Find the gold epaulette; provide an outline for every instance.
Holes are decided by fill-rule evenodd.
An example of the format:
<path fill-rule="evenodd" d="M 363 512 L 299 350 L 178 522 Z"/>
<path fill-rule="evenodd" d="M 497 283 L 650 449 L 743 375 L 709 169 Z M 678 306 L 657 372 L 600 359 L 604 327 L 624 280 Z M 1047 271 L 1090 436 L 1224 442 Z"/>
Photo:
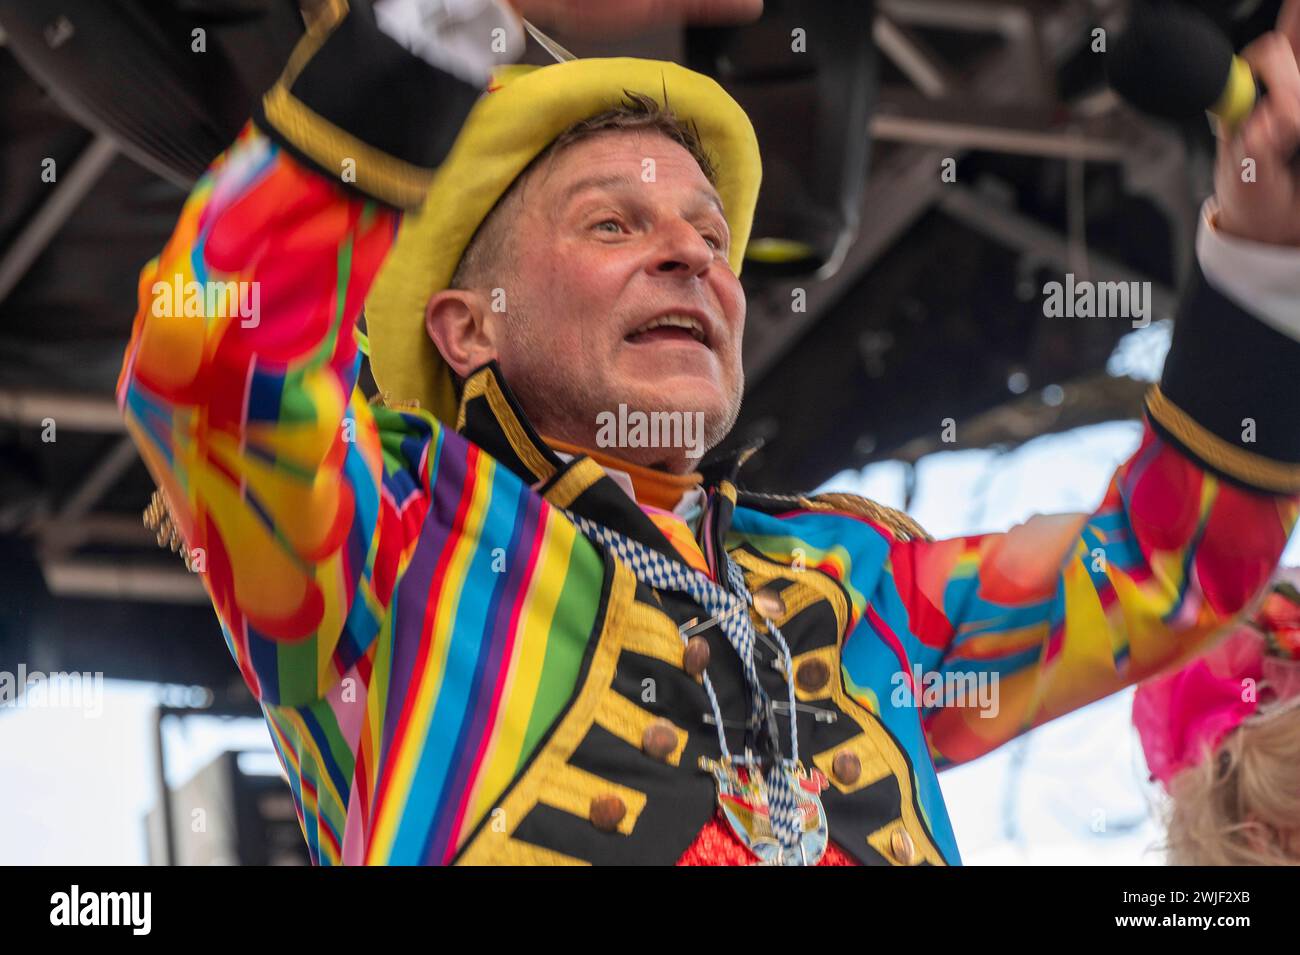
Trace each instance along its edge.
<path fill-rule="evenodd" d="M 143 512 L 143 522 L 146 528 L 156 532 L 156 541 L 159 547 L 168 549 L 182 556 L 187 570 L 193 572 L 194 568 L 189 550 L 179 531 L 166 496 L 161 488 L 157 488 L 152 494 L 149 504 Z"/>
<path fill-rule="evenodd" d="M 887 528 L 900 540 L 935 540 L 918 523 L 905 513 L 877 503 L 859 495 L 832 492 L 800 497 L 800 502 L 811 510 L 837 510 L 866 518 Z"/>

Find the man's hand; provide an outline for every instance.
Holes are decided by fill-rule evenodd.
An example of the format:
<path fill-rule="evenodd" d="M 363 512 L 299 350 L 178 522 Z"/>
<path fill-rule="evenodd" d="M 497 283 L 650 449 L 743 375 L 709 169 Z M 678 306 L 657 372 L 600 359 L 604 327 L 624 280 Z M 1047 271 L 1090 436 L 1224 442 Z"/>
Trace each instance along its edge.
<path fill-rule="evenodd" d="M 520 15 L 542 27 L 553 27 L 569 34 L 607 38 L 631 34 L 647 28 L 678 23 L 723 24 L 752 22 L 762 14 L 762 0 L 617 0 L 509 0 Z"/>
<path fill-rule="evenodd" d="M 1240 54 L 1267 88 L 1267 94 L 1240 127 L 1219 142 L 1215 181 L 1220 211 L 1217 225 L 1223 232 L 1240 238 L 1272 244 L 1300 247 L 1300 161 L 1296 160 L 1300 144 L 1300 0 L 1286 0 L 1275 30 L 1257 39 Z M 1254 160 L 1254 181 L 1243 181 L 1246 159 Z"/>

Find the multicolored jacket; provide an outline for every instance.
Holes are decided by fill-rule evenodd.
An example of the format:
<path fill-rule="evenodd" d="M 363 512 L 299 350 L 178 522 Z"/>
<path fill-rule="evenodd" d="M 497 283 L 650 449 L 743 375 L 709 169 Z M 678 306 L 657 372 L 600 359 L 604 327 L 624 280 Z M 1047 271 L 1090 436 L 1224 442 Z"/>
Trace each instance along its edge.
<path fill-rule="evenodd" d="M 189 196 L 170 242 L 140 273 L 139 306 L 117 393 L 131 433 L 168 499 L 243 677 L 262 706 L 317 863 L 676 863 L 715 813 L 715 787 L 697 761 L 720 754 L 701 682 L 685 672 L 679 627 L 701 611 L 681 595 L 653 590 L 574 530 L 569 509 L 674 555 L 672 544 L 590 457 L 563 461 L 537 436 L 494 365 L 469 378 L 455 431 L 422 412 L 372 406 L 356 386 L 361 362 L 353 332 L 367 291 L 421 182 L 444 156 L 449 136 L 422 131 L 439 78 L 371 34 L 339 32 L 318 54 L 332 70 L 298 62 Z M 858 863 L 959 863 L 935 769 L 980 756 L 1020 733 L 1189 657 L 1267 584 L 1300 509 L 1300 439 L 1285 370 L 1300 367 L 1300 349 L 1197 279 L 1185 300 L 1162 383 L 1150 391 L 1142 440 L 1092 513 L 1035 518 L 1007 532 L 932 541 L 905 517 L 854 497 L 748 494 L 736 458 L 705 469 L 707 504 L 697 538 L 712 568 L 724 549 L 743 566 L 749 587 L 780 593 L 778 623 L 794 654 L 801 750 L 830 780 L 823 797 L 833 844 Z M 256 321 L 203 301 L 190 313 L 156 303 L 178 281 L 258 283 Z M 713 627 L 709 670 L 725 716 L 745 715 L 740 665 Z M 359 183 L 340 183 L 336 170 L 360 137 L 392 159 Z M 933 679 L 997 688 L 995 709 L 925 696 Z M 377 97 L 395 63 L 430 96 Z M 592 825 L 592 801 L 614 795 L 626 810 L 613 829 Z M 675 742 L 648 752 L 646 729 L 666 719 Z M 763 666 L 773 698 L 781 698 L 784 676 Z M 1254 419 L 1254 443 L 1243 443 L 1243 418 Z M 461 104 L 437 121 L 459 123 Z"/>

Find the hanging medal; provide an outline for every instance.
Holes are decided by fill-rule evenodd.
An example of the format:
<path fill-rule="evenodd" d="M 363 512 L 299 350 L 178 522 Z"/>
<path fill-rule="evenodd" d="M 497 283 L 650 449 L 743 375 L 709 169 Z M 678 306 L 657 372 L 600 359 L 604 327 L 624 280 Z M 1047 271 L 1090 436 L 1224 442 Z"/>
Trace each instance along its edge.
<path fill-rule="evenodd" d="M 775 771 L 791 774 L 789 782 L 798 796 L 799 840 L 794 850 L 783 846 L 773 833 L 768 798 L 768 789 L 761 770 L 744 765 L 736 765 L 730 759 L 712 760 L 701 757 L 700 768 L 713 774 L 718 791 L 717 804 L 723 817 L 740 842 L 756 856 L 759 865 L 816 865 L 825 853 L 828 841 L 828 825 L 819 794 L 826 785 L 825 777 L 816 769 L 809 777 L 782 767 Z"/>

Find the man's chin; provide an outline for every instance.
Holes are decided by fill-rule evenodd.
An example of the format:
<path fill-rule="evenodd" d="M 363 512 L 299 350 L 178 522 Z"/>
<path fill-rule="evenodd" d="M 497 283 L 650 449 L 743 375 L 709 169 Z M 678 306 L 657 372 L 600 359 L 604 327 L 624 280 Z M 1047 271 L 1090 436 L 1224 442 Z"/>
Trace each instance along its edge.
<path fill-rule="evenodd" d="M 730 404 L 720 388 L 713 382 L 682 376 L 655 383 L 653 390 L 633 388 L 626 392 L 627 398 L 622 401 L 628 408 L 651 412 L 676 413 L 702 416 L 705 421 L 711 423 L 726 416 Z"/>
<path fill-rule="evenodd" d="M 619 391 L 620 399 L 609 403 L 597 416 L 597 441 L 612 453 L 634 462 L 676 471 L 691 470 L 711 447 L 720 442 L 734 420 L 733 404 L 714 382 L 686 376 L 675 376 L 667 381 L 656 381 L 654 389 L 646 389 L 643 381 Z"/>

